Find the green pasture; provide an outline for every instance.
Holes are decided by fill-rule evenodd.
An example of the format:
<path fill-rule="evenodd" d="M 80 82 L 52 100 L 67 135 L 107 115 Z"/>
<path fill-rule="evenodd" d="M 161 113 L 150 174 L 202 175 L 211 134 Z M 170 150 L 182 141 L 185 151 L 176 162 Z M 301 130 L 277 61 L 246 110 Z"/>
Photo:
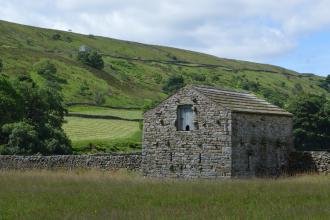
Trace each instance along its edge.
<path fill-rule="evenodd" d="M 150 179 L 141 177 L 138 173 L 129 173 L 121 171 L 114 172 L 81 171 L 77 170 L 72 172 L 56 171 L 0 171 L 0 219 L 135 219 L 185 219 L 189 220 L 196 219 L 287 219 L 299 220 L 310 219 L 330 219 L 330 176 L 304 176 L 274 179 L 226 180 L 204 180 L 186 181 L 170 179 Z"/>
<path fill-rule="evenodd" d="M 141 141 L 141 131 L 139 127 L 139 122 L 135 122 L 122 120 L 96 119 L 83 118 L 77 117 L 66 117 L 65 119 L 67 122 L 63 126 L 64 130 L 72 142 L 75 151 L 82 153 L 91 153 L 95 151 L 109 152 L 116 151 L 125 151 L 136 150 L 140 149 Z"/>
<path fill-rule="evenodd" d="M 103 115 L 107 116 L 112 115 L 110 116 L 115 116 L 128 119 L 141 119 L 142 117 L 142 111 L 140 110 L 136 110 L 116 109 L 104 107 L 90 106 L 72 106 L 68 108 L 68 109 L 70 113 L 77 113 L 91 115 Z"/>

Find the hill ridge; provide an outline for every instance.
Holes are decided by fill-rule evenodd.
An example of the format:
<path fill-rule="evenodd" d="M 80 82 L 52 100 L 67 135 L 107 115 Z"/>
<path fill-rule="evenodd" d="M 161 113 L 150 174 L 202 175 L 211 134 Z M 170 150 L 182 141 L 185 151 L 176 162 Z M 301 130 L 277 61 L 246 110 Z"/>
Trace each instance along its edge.
<path fill-rule="evenodd" d="M 104 96 L 105 105 L 128 107 L 141 107 L 156 100 L 162 100 L 168 96 L 162 89 L 172 75 L 181 75 L 187 84 L 204 85 L 240 90 L 246 90 L 266 99 L 272 103 L 283 107 L 290 98 L 302 92 L 329 95 L 320 85 L 324 77 L 303 74 L 277 66 L 217 57 L 213 55 L 165 46 L 152 45 L 98 36 L 49 29 L 17 24 L 0 20 L 0 56 L 4 64 L 4 72 L 12 77 L 23 74 L 27 74 L 40 85 L 47 85 L 48 82 L 46 78 L 36 73 L 33 69 L 33 64 L 42 59 L 48 59 L 56 65 L 58 78 L 64 79 L 59 84 L 59 91 L 63 94 L 65 102 L 94 102 L 97 96 Z M 106 67 L 101 71 L 91 68 L 77 61 L 76 56 L 81 45 L 86 45 L 101 53 Z"/>

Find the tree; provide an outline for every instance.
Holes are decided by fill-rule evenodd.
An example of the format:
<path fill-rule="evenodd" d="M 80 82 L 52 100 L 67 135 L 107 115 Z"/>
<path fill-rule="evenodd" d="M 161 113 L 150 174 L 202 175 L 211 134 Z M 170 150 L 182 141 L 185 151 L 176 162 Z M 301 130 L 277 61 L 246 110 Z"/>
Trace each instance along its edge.
<path fill-rule="evenodd" d="M 6 123 L 11 123 L 15 121 L 16 121 L 22 117 L 23 113 L 22 108 L 23 110 L 23 102 L 22 98 L 9 81 L 5 76 L 0 76 L 0 127 Z"/>
<path fill-rule="evenodd" d="M 289 103 L 288 109 L 293 115 L 293 131 L 295 138 L 295 145 L 297 149 L 330 149 L 330 103 L 325 96 L 311 95 L 301 95 L 294 100 Z"/>
<path fill-rule="evenodd" d="M 166 82 L 163 88 L 163 91 L 168 94 L 174 93 L 175 92 L 179 89 L 185 86 L 184 78 L 180 75 L 172 75 Z"/>
<path fill-rule="evenodd" d="M 3 63 L 1 59 L 0 60 L 0 74 L 2 72 L 3 68 Z"/>
<path fill-rule="evenodd" d="M 104 62 L 101 55 L 95 51 L 80 51 L 78 54 L 77 59 L 86 65 L 90 66 L 97 69 L 101 69 L 100 70 L 104 68 Z"/>
<path fill-rule="evenodd" d="M 62 129 L 62 124 L 64 121 L 64 116 L 67 112 L 63 105 L 62 98 L 56 91 L 50 88 L 40 88 L 31 80 L 17 80 L 13 84 L 3 77 L 0 81 L 0 100 L 10 100 L 5 102 L 0 102 L 0 109 L 1 113 L 0 145 L 4 145 L 3 153 L 8 154 L 41 154 L 45 155 L 54 154 L 67 154 L 72 152 L 71 144 L 69 140 Z"/>

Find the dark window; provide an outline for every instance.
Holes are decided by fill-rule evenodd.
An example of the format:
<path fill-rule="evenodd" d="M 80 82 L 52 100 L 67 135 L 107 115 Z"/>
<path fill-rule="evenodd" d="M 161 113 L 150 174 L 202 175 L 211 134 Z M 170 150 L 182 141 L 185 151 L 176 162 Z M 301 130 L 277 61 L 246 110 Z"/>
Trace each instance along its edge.
<path fill-rule="evenodd" d="M 253 160 L 252 153 L 250 152 L 248 152 L 247 157 L 247 167 L 248 171 L 252 171 L 253 165 Z"/>
<path fill-rule="evenodd" d="M 178 106 L 178 110 L 177 115 L 178 113 L 178 119 L 177 130 L 186 131 L 194 130 L 193 129 L 193 114 L 192 105 L 180 105 L 182 106 Z"/>

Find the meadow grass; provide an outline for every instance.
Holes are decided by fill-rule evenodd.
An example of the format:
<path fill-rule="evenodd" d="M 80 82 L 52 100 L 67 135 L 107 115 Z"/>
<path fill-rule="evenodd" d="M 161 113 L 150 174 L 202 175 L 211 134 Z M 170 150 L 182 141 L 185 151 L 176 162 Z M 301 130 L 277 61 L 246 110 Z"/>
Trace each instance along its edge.
<path fill-rule="evenodd" d="M 80 153 L 87 153 L 110 152 L 118 151 L 122 152 L 139 150 L 141 146 L 141 132 L 138 122 L 120 120 L 98 119 L 94 119 L 74 117 L 65 117 L 67 123 L 63 124 L 63 128 L 65 132 L 68 136 L 72 143 L 75 152 Z M 92 145 L 91 149 L 87 148 Z"/>
<path fill-rule="evenodd" d="M 142 111 L 140 110 L 133 110 L 119 109 L 115 109 L 103 107 L 91 106 L 71 106 L 68 108 L 69 112 L 76 113 L 91 115 L 98 115 L 115 116 L 123 118 L 132 119 L 141 119 L 142 117 Z"/>
<path fill-rule="evenodd" d="M 198 180 L 190 181 L 167 179 L 150 179 L 141 177 L 138 173 L 123 172 L 77 171 L 0 171 L 0 219 L 7 219 L 330 219 L 330 177 L 313 175 L 286 178 L 272 179 L 228 180 Z"/>
<path fill-rule="evenodd" d="M 93 140 L 125 138 L 131 137 L 135 132 L 139 131 L 139 123 L 137 122 L 119 120 L 99 119 L 94 119 L 74 117 L 65 117 L 67 122 L 63 126 L 64 130 L 72 141 Z"/>

